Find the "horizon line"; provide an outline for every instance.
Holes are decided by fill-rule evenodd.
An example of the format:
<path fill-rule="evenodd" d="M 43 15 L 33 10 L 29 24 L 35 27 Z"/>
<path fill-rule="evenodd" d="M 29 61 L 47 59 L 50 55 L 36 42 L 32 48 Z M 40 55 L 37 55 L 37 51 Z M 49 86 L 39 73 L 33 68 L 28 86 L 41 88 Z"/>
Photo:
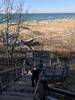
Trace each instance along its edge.
<path fill-rule="evenodd" d="M 24 12 L 20 14 L 47 14 L 51 13 L 52 14 L 56 14 L 54 13 L 58 14 L 65 13 L 63 14 L 68 13 L 68 14 L 71 13 L 75 13 L 75 12 L 30 12 L 26 13 Z M 18 14 L 16 13 L 9 13 L 12 14 Z M 0 13 L 1 14 L 7 14 L 5 13 Z"/>

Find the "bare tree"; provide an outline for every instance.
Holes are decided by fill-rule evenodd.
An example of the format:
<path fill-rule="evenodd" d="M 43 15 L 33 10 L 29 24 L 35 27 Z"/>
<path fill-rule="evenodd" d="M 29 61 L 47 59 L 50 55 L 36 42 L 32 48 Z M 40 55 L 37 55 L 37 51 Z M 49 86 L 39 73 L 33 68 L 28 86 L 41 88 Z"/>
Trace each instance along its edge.
<path fill-rule="evenodd" d="M 32 43 L 34 39 L 33 33 L 31 29 L 25 26 L 26 25 L 23 26 L 22 14 L 23 8 L 22 9 L 23 5 L 23 4 L 20 3 L 19 5 L 15 7 L 14 2 L 16 1 L 12 0 L 4 0 L 3 4 L 4 2 L 4 8 L 5 18 L 4 16 L 3 21 L 0 22 L 0 23 L 5 22 L 6 22 L 6 28 L 1 31 L 1 39 L 2 37 L 1 41 L 2 40 L 4 44 L 5 49 L 6 47 L 6 52 L 8 56 L 8 66 L 9 64 L 9 60 L 10 58 L 12 63 L 13 61 L 13 55 L 15 51 L 15 48 L 21 43 L 18 42 L 21 29 L 20 31 L 21 27 L 22 28 L 30 31 L 32 36 L 31 38 L 30 36 L 30 39 L 26 41 L 24 41 L 20 39 L 23 44 L 28 46 L 31 50 L 33 53 L 32 47 Z M 14 16 L 17 17 L 17 18 L 13 24 L 11 20 L 13 19 L 13 13 L 14 11 Z M 11 28 L 14 24 L 15 29 L 13 29 L 13 32 Z M 26 16 L 27 12 L 27 10 L 25 14 Z"/>
<path fill-rule="evenodd" d="M 3 18 L 3 23 L 5 20 L 6 24 L 6 28 L 5 29 L 4 28 L 2 32 L 1 30 L 1 34 L 0 37 L 3 41 L 5 47 L 6 45 L 6 51 L 8 55 L 8 64 L 9 62 L 9 54 L 11 57 L 12 60 L 13 58 L 13 56 L 12 58 L 14 50 L 16 46 L 16 42 L 18 39 L 18 38 L 20 31 L 21 26 L 22 22 L 21 24 L 22 9 L 22 4 L 20 4 L 16 7 L 14 7 L 14 0 L 3 0 L 4 8 L 5 17 Z M 15 27 L 17 26 L 16 30 L 13 31 L 13 33 L 10 29 L 11 24 L 12 26 L 12 22 L 11 21 L 13 12 L 16 13 L 14 14 L 18 16 L 18 17 Z M 1 24 L 2 22 L 2 21 L 0 22 Z"/>

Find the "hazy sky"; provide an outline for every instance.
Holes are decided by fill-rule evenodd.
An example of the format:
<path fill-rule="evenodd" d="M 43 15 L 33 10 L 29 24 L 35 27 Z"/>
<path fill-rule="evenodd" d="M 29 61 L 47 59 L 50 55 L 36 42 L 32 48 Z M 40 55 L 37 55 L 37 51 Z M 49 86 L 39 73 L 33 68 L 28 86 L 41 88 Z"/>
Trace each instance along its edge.
<path fill-rule="evenodd" d="M 45 13 L 50 13 L 55 12 L 53 13 L 59 12 L 57 13 L 62 12 L 75 12 L 75 0 L 13 0 L 17 3 L 19 1 L 23 3 L 24 5 L 24 11 L 27 9 L 29 9 L 29 12 L 34 13 L 42 13 L 40 12 Z M 0 4 L 1 4 L 1 0 L 0 0 Z"/>

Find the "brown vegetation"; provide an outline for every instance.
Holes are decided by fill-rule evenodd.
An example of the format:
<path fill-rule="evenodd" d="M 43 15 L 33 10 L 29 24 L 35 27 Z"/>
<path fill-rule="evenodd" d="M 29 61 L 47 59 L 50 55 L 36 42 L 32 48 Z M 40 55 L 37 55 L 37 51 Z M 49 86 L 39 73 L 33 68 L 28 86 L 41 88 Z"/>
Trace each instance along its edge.
<path fill-rule="evenodd" d="M 63 53 L 61 52 L 71 52 L 69 51 L 75 52 L 75 20 L 55 20 L 53 21 L 45 21 L 35 22 L 31 22 L 27 24 L 24 22 L 20 30 L 20 33 L 19 38 L 25 40 L 30 38 L 31 36 L 32 38 L 32 31 L 35 38 L 36 37 L 38 38 L 35 40 L 40 41 L 41 44 L 42 42 L 42 49 L 47 50 L 59 52 Z M 4 28 L 5 24 L 1 24 L 3 25 L 0 25 L 0 30 L 2 31 Z M 11 25 L 10 30 L 12 30 L 16 28 L 16 25 L 12 26 Z M 23 28 L 27 26 L 27 27 L 31 29 L 29 30 L 27 30 Z M 36 45 L 34 48 L 37 49 Z"/>

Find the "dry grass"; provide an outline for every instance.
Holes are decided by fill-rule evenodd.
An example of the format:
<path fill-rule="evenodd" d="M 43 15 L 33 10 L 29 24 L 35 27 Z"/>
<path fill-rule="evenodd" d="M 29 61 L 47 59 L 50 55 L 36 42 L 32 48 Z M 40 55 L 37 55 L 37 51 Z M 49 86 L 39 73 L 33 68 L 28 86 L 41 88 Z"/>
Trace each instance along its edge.
<path fill-rule="evenodd" d="M 31 35 L 33 34 L 31 34 L 33 30 L 34 36 L 38 37 L 37 41 L 41 41 L 39 42 L 42 43 L 42 49 L 47 50 L 59 52 L 63 53 L 61 52 L 67 52 L 71 51 L 75 52 L 75 33 L 74 35 L 75 31 L 75 20 L 54 20 L 52 21 L 48 21 L 32 22 L 28 23 L 28 24 L 24 22 L 23 25 L 24 28 L 25 26 L 29 27 L 31 30 L 22 29 L 21 27 L 19 38 L 23 39 L 24 40 L 28 39 L 33 36 Z M 0 31 L 4 30 L 5 27 L 6 29 L 6 24 L 1 24 L 0 27 Z M 17 27 L 15 24 L 14 26 L 12 26 L 10 27 L 10 31 L 15 31 Z M 35 46 L 34 48 L 36 49 L 39 48 Z"/>

